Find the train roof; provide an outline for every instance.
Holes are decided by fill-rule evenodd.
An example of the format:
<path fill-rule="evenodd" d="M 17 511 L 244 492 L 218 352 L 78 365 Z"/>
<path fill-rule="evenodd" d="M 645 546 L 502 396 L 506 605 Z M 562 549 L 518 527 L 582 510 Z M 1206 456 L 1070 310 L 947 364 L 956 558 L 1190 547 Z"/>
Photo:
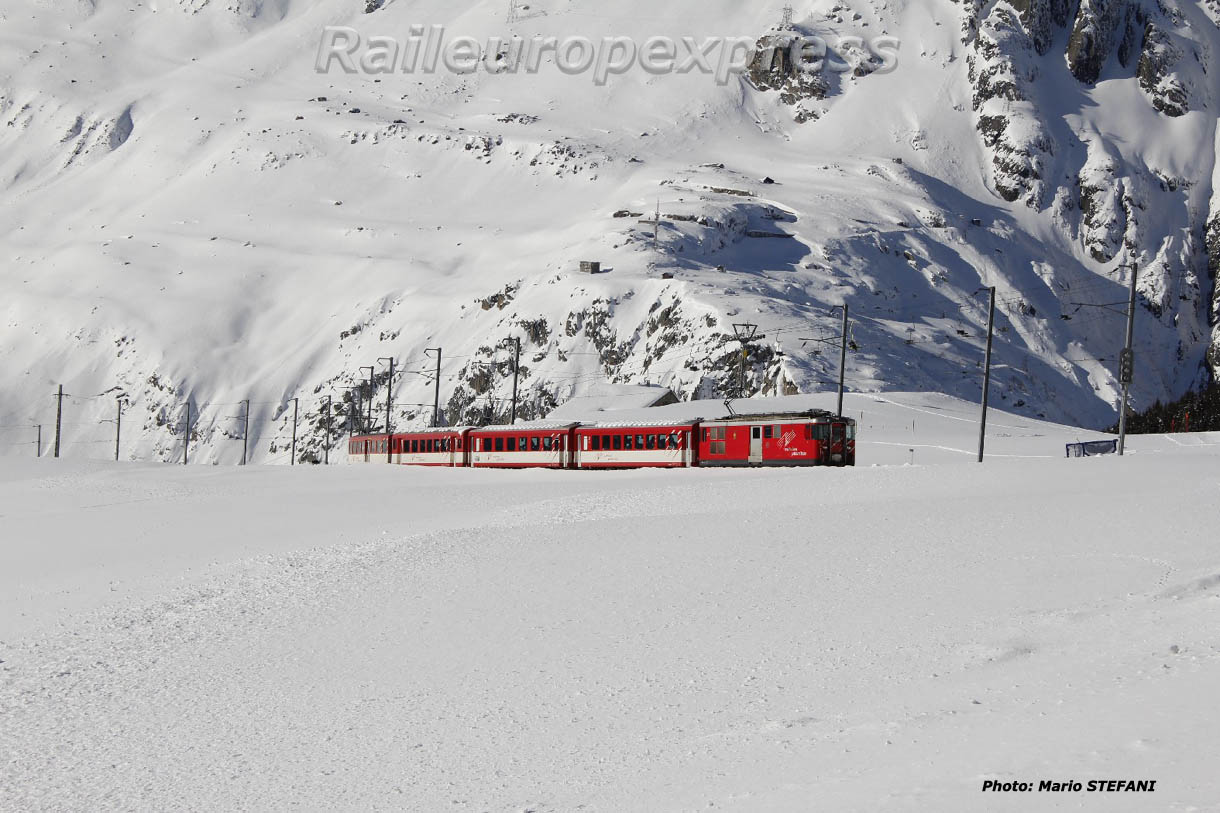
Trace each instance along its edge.
<path fill-rule="evenodd" d="M 810 420 L 833 419 L 837 417 L 833 412 L 826 410 L 806 410 L 804 411 L 763 413 L 755 414 L 736 414 L 717 419 L 709 422 L 722 423 L 762 422 L 760 423 L 783 421 L 796 419 L 801 420 Z"/>
<path fill-rule="evenodd" d="M 582 423 L 581 428 L 601 429 L 654 428 L 687 427 L 702 421 L 702 418 L 691 418 L 687 419 L 663 421 L 659 420 L 651 421 L 630 421 L 610 422 Z"/>
<path fill-rule="evenodd" d="M 477 427 L 473 431 L 482 432 L 525 432 L 570 429 L 580 425 L 577 421 L 535 421 L 533 422 L 492 426 Z"/>

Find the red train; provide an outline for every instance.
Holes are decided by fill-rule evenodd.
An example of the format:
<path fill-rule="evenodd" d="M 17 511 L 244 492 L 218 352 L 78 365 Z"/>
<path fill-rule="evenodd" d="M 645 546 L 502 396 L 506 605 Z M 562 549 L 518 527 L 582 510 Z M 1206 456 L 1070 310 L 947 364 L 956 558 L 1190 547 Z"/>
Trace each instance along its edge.
<path fill-rule="evenodd" d="M 677 468 L 728 466 L 855 466 L 856 422 L 821 410 L 790 414 L 736 416 L 719 420 L 647 423 L 535 423 L 494 427 L 438 429 L 404 434 L 359 436 L 349 439 L 349 458 L 353 462 L 446 467 L 585 469 Z"/>

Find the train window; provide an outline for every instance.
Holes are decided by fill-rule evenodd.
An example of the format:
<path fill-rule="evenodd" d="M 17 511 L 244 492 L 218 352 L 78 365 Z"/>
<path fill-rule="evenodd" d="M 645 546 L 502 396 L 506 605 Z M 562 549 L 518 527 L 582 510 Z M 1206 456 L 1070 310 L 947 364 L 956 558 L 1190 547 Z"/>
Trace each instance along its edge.
<path fill-rule="evenodd" d="M 705 428 L 703 430 L 703 440 L 706 441 L 709 439 L 709 429 Z"/>
<path fill-rule="evenodd" d="M 594 451 L 601 451 L 601 436 L 597 435 L 593 435 L 590 440 L 591 440 L 590 448 Z"/>
<path fill-rule="evenodd" d="M 532 437 L 530 440 L 530 452 L 537 452 L 541 450 L 541 439 L 538 437 Z"/>
<path fill-rule="evenodd" d="M 764 438 L 769 439 L 773 438 L 773 432 L 772 427 L 768 425 L 768 426 L 764 427 L 763 436 Z"/>
<path fill-rule="evenodd" d="M 721 441 L 726 440 L 726 427 L 717 427 L 712 429 L 711 430 L 710 439 L 714 441 L 719 440 Z M 706 434 L 707 430 L 705 430 L 705 440 L 708 439 Z"/>
<path fill-rule="evenodd" d="M 856 425 L 853 423 L 848 423 L 847 426 L 846 435 L 848 440 L 854 440 L 856 436 Z"/>
<path fill-rule="evenodd" d="M 641 450 L 645 449 L 645 435 L 636 435 L 636 449 Z"/>
<path fill-rule="evenodd" d="M 521 437 L 519 443 L 519 450 L 524 452 L 529 450 L 529 439 L 526 437 Z"/>
<path fill-rule="evenodd" d="M 655 450 L 657 447 L 657 436 L 649 434 L 646 440 L 648 450 Z"/>
<path fill-rule="evenodd" d="M 507 440 L 507 451 L 513 452 L 517 450 L 517 437 L 508 437 Z"/>
<path fill-rule="evenodd" d="M 499 452 L 504 452 L 504 437 L 495 437 L 494 440 L 494 451 Z"/>
<path fill-rule="evenodd" d="M 612 436 L 613 450 L 617 451 L 622 450 L 623 446 L 623 440 L 622 436 L 617 434 Z"/>
<path fill-rule="evenodd" d="M 634 450 L 634 439 L 632 435 L 624 435 L 623 438 L 623 450 Z"/>
<path fill-rule="evenodd" d="M 668 448 L 672 450 L 676 450 L 680 448 L 680 438 L 678 433 L 674 432 L 669 435 L 668 442 Z"/>
<path fill-rule="evenodd" d="M 711 442 L 709 449 L 709 453 L 713 455 L 722 455 L 726 454 L 726 443 L 722 441 Z"/>
<path fill-rule="evenodd" d="M 779 439 L 783 437 L 783 429 L 782 425 L 775 425 L 773 428 L 773 438 Z"/>
<path fill-rule="evenodd" d="M 551 437 L 544 437 L 542 440 L 543 446 L 543 450 L 548 452 L 554 450 L 554 439 Z"/>

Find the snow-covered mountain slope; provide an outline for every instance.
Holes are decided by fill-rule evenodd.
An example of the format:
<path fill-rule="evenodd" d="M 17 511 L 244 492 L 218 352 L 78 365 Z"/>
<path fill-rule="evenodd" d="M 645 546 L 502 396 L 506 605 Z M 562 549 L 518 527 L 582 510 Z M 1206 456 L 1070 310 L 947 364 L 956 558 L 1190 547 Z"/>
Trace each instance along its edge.
<path fill-rule="evenodd" d="M 987 311 L 981 286 L 998 286 L 995 403 L 1029 415 L 1098 427 L 1113 420 L 1122 316 L 1076 303 L 1125 303 L 1128 263 L 1140 268 L 1137 406 L 1178 394 L 1205 378 L 1220 352 L 1212 300 L 1220 246 L 1214 58 L 1220 42 L 1215 4 L 1045 0 L 797 3 L 785 31 L 783 2 L 593 0 L 372 2 L 353 0 L 93 0 L 70 5 L 14 0 L 0 8 L 0 309 L 0 449 L 26 455 L 31 423 L 52 424 L 55 384 L 66 385 L 64 442 L 81 456 L 105 444 L 117 394 L 128 398 L 126 457 L 175 455 L 188 400 L 198 461 L 232 461 L 240 452 L 242 400 L 251 399 L 253 459 L 282 459 L 295 397 L 308 428 L 300 453 L 317 454 L 324 398 L 335 402 L 337 438 L 362 366 L 395 357 L 395 425 L 421 424 L 431 418 L 433 347 L 442 347 L 441 393 L 452 423 L 504 415 L 512 384 L 512 338 L 521 338 L 523 415 L 535 416 L 599 380 L 664 383 L 685 397 L 732 388 L 738 355 L 731 324 L 755 322 L 768 337 L 750 356 L 747 389 L 763 394 L 825 390 L 838 373 L 834 346 L 805 340 L 839 334 L 837 305 L 848 304 L 854 321 L 848 388 L 932 391 L 977 398 Z M 408 42 L 413 24 L 446 26 L 447 36 L 669 37 L 825 37 L 850 71 L 807 76 L 782 59 L 721 85 L 702 72 L 652 76 L 638 67 L 599 86 L 590 74 L 564 75 L 547 55 L 537 73 L 317 73 L 320 32 L 335 24 Z M 888 71 L 841 37 L 897 37 L 897 65 Z M 601 261 L 605 274 L 579 274 L 580 260 Z M 377 400 L 383 402 L 387 367 L 377 366 Z"/>

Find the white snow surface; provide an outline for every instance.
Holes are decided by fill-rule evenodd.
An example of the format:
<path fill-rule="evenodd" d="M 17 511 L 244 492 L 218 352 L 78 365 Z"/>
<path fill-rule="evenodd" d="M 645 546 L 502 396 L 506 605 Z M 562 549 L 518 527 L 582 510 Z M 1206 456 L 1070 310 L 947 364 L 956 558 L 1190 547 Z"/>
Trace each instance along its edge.
<path fill-rule="evenodd" d="M 862 416 L 860 466 L 853 469 L 627 472 L 508 472 L 365 466 L 220 468 L 5 459 L 0 471 L 0 810 L 15 811 L 111 809 L 513 811 L 1210 811 L 1220 796 L 1215 760 L 1215 687 L 1220 684 L 1220 563 L 1213 510 L 1220 492 L 1220 435 L 1139 436 L 1125 458 L 1063 459 L 1063 443 L 1093 434 L 993 412 L 988 463 L 973 464 L 975 406 L 936 395 L 849 395 L 846 412 Z M 985 779 L 1156 779 L 1156 794 L 986 794 L 980 787 Z"/>
<path fill-rule="evenodd" d="M 116 396 L 127 397 L 125 461 L 180 458 L 184 404 L 191 403 L 197 462 L 237 462 L 243 400 L 251 398 L 250 456 L 259 463 L 286 462 L 294 397 L 306 422 L 318 427 L 325 396 L 337 402 L 379 356 L 398 359 L 395 426 L 423 426 L 432 414 L 431 347 L 443 347 L 442 398 L 470 422 L 471 399 L 504 417 L 510 339 L 524 337 L 522 393 L 534 416 L 604 380 L 670 386 L 684 397 L 725 389 L 737 345 L 724 340 L 734 322 L 756 322 L 780 353 L 750 365 L 750 392 L 824 392 L 837 379 L 837 354 L 823 340 L 840 331 L 834 305 L 850 304 L 855 321 L 847 384 L 853 391 L 920 390 L 971 398 L 977 389 L 987 311 L 979 287 L 998 286 L 996 403 L 1022 414 L 1098 427 L 1114 423 L 1122 317 L 1074 303 L 1124 303 L 1127 262 L 1141 266 L 1136 406 L 1177 396 L 1205 378 L 1209 280 L 1200 235 L 1215 194 L 1215 82 L 1192 84 L 1188 114 L 1171 120 L 1151 107 L 1133 72 L 1111 61 L 1097 86 L 1082 86 L 1066 71 L 1062 43 L 1017 65 L 1033 102 L 973 104 L 962 24 L 980 5 L 945 1 L 794 4 L 796 25 L 828 37 L 892 35 L 902 40 L 896 71 L 836 78 L 814 121 L 798 125 L 778 94 L 695 74 L 656 77 L 636 70 L 597 88 L 589 76 L 564 76 L 548 61 L 538 75 L 318 75 L 313 66 L 322 27 L 337 24 L 406 41 L 413 23 L 445 25 L 450 36 L 760 37 L 776 27 L 786 3 L 727 0 L 535 0 L 509 24 L 503 0 L 389 2 L 370 15 L 359 0 L 5 0 L 0 22 L 0 455 L 25 456 L 40 423 L 49 439 L 57 384 L 68 392 L 62 436 L 77 458 L 106 458 Z M 979 138 L 979 115 L 1010 114 L 1012 149 L 1037 141 L 1044 202 L 1004 201 L 992 187 L 993 156 Z M 1217 31 L 1202 9 L 1183 5 L 1182 30 L 1194 37 L 1180 59 L 1188 78 L 1216 74 Z M 1085 228 L 1076 199 L 1082 182 L 1100 187 L 1098 223 Z M 470 392 L 477 363 L 496 365 L 490 391 Z M 1090 258 L 1091 245 L 1123 250 L 1107 263 Z M 647 220 L 659 205 L 663 222 L 655 249 Z M 600 260 L 606 274 L 579 275 L 580 260 Z M 752 239 L 749 231 L 784 232 L 792 239 Z"/>

